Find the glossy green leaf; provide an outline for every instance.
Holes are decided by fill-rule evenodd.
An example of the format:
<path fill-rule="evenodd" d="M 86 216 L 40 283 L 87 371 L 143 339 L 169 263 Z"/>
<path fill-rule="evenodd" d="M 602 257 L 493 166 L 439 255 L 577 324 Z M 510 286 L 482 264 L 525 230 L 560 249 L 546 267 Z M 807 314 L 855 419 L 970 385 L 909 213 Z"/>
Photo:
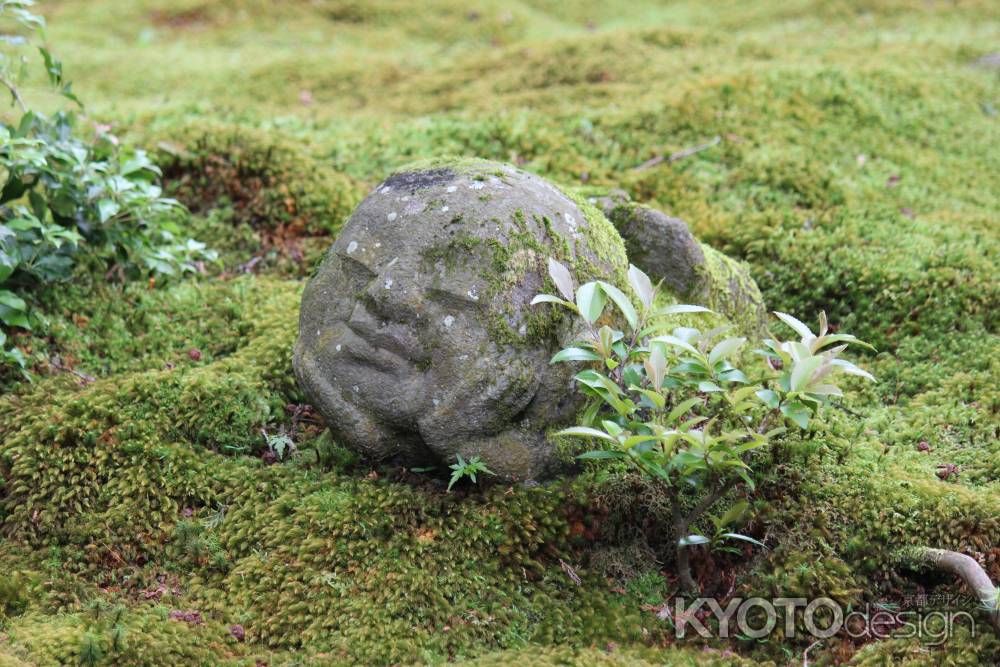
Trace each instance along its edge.
<path fill-rule="evenodd" d="M 792 391 L 805 391 L 812 378 L 813 373 L 819 368 L 823 361 L 822 357 L 816 356 L 810 356 L 795 362 L 790 377 L 789 383 Z"/>
<path fill-rule="evenodd" d="M 794 330 L 804 339 L 810 339 L 815 337 L 809 328 L 809 327 L 793 316 L 782 312 L 774 311 L 774 314 L 783 322 Z"/>
<path fill-rule="evenodd" d="M 720 361 L 727 358 L 733 354 L 746 342 L 746 338 L 729 338 L 721 341 L 715 345 L 709 354 L 709 365 L 713 366 Z"/>
<path fill-rule="evenodd" d="M 721 537 L 729 539 L 733 539 L 745 541 L 756 545 L 762 547 L 766 549 L 766 545 L 759 541 L 754 538 L 744 535 L 736 533 L 729 532 L 723 533 Z"/>
<path fill-rule="evenodd" d="M 578 312 L 576 305 L 570 301 L 566 301 L 554 296 L 546 294 L 539 294 L 534 297 L 530 303 L 530 305 L 535 305 L 541 303 L 554 303 L 569 308 L 575 312 Z"/>
<path fill-rule="evenodd" d="M 697 313 L 711 313 L 712 311 L 705 307 L 696 305 L 676 304 L 659 309 L 653 314 L 656 316 L 662 316 L 678 314 Z"/>
<path fill-rule="evenodd" d="M 548 272 L 550 276 L 563 298 L 569 301 L 573 301 L 575 290 L 575 283 L 572 276 L 567 268 L 553 258 L 549 258 L 548 263 Z"/>
<path fill-rule="evenodd" d="M 0 290 L 0 306 L 4 306 L 13 311 L 26 312 L 27 308 L 27 304 L 23 299 L 12 292 L 7 290 Z"/>
<path fill-rule="evenodd" d="M 625 318 L 629 326 L 633 331 L 638 327 L 638 315 L 631 301 L 623 292 L 613 285 L 603 281 L 597 281 L 603 292 L 613 301 Z"/>
<path fill-rule="evenodd" d="M 550 361 L 551 365 L 559 362 L 574 361 L 599 361 L 603 358 L 594 351 L 582 348 L 574 347 L 570 347 L 562 350 L 554 355 Z"/>
<path fill-rule="evenodd" d="M 673 335 L 661 335 L 651 339 L 650 342 L 660 342 L 686 350 L 695 354 L 700 354 L 700 352 L 693 346 L 689 343 Z"/>
<path fill-rule="evenodd" d="M 592 437 L 612 442 L 617 444 L 617 440 L 607 433 L 598 429 L 587 427 L 571 427 L 558 432 L 554 435 L 561 436 L 586 437 Z"/>
<path fill-rule="evenodd" d="M 868 372 L 858 367 L 852 363 L 842 359 L 837 359 L 830 361 L 833 365 L 838 367 L 843 372 L 862 377 L 871 381 L 875 381 L 875 377 Z"/>
<path fill-rule="evenodd" d="M 576 295 L 576 304 L 580 313 L 588 322 L 592 323 L 596 322 L 602 314 L 606 301 L 606 296 L 600 287 L 597 282 L 588 282 L 578 288 Z"/>
<path fill-rule="evenodd" d="M 688 413 L 695 405 L 699 405 L 703 403 L 702 399 L 698 397 L 693 397 L 682 402 L 673 407 L 666 419 L 666 424 L 673 424 L 682 416 Z"/>
<path fill-rule="evenodd" d="M 628 278 L 630 285 L 642 304 L 647 309 L 652 306 L 655 294 L 650 278 L 636 266 L 630 264 L 628 272 Z"/>
<path fill-rule="evenodd" d="M 728 509 L 718 520 L 717 525 L 720 527 L 728 526 L 735 523 L 741 519 L 749 508 L 748 502 L 744 500 L 738 502 Z"/>
<path fill-rule="evenodd" d="M 781 410 L 782 414 L 792 421 L 802 429 L 804 430 L 808 428 L 809 420 L 811 416 L 811 412 L 803 403 L 796 401 L 781 404 Z"/>

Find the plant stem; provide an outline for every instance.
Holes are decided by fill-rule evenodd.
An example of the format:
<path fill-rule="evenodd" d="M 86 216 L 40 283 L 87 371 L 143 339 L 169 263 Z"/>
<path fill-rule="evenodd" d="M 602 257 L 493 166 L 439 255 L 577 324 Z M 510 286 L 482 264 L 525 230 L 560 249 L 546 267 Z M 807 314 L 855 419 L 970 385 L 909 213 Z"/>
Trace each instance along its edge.
<path fill-rule="evenodd" d="M 681 513 L 680 498 L 675 488 L 669 487 L 671 502 L 671 509 L 674 527 L 674 534 L 678 576 L 681 589 L 686 593 L 694 595 L 700 592 L 700 588 L 692 576 L 690 560 L 689 547 L 681 546 L 681 540 L 687 536 L 689 523 Z"/>
<path fill-rule="evenodd" d="M 691 571 L 690 552 L 690 546 L 681 546 L 681 540 L 688 536 L 690 526 L 695 522 L 710 508 L 739 483 L 739 479 L 734 477 L 717 486 L 707 495 L 685 516 L 682 512 L 679 496 L 672 486 L 670 490 L 671 508 L 674 526 L 678 578 L 681 588 L 685 593 L 696 594 L 700 592 L 700 588 L 694 579 Z"/>

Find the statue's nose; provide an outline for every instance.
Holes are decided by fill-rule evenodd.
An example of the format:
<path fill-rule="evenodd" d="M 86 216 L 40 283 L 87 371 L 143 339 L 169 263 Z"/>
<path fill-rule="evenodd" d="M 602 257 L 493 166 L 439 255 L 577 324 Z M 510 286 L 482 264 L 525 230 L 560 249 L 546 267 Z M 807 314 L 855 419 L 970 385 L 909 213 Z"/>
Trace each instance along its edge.
<path fill-rule="evenodd" d="M 391 264 L 377 274 L 365 288 L 363 293 L 365 305 L 373 315 L 395 323 L 416 323 L 420 318 L 423 311 L 423 297 L 416 280 L 395 262 Z"/>

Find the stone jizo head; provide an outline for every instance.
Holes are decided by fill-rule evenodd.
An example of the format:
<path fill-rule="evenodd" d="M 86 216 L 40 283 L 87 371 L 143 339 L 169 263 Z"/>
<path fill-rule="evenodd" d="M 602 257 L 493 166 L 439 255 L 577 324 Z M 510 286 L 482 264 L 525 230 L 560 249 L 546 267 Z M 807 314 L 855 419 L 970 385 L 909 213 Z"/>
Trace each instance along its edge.
<path fill-rule="evenodd" d="M 327 420 L 335 439 L 375 459 L 445 469 L 459 453 L 466 459 L 477 455 L 500 477 L 525 481 L 545 477 L 560 466 L 547 432 L 573 420 L 580 408 L 580 394 L 572 388 L 573 368 L 565 364 L 549 365 L 552 354 L 574 338 L 573 322 L 552 306 L 529 306 L 532 297 L 544 290 L 549 256 L 571 265 L 579 280 L 620 276 L 627 267 L 624 246 L 611 224 L 591 206 L 567 195 L 543 179 L 507 165 L 482 160 L 419 164 L 390 176 L 363 201 L 345 225 L 303 296 L 293 367 L 306 394 Z"/>

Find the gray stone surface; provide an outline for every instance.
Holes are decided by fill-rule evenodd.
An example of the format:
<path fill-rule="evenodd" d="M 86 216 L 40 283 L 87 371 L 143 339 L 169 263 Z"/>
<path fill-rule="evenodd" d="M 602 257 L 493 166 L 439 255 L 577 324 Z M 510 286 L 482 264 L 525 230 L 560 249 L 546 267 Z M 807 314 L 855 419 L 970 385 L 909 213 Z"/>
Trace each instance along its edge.
<path fill-rule="evenodd" d="M 647 206 L 631 203 L 624 193 L 617 192 L 600 199 L 600 206 L 625 241 L 629 260 L 651 276 L 661 280 L 676 295 L 685 296 L 691 293 L 699 279 L 698 268 L 705 264 L 705 257 L 699 243 L 691 233 L 684 221 Z"/>
<path fill-rule="evenodd" d="M 569 264 L 578 280 L 613 277 L 628 267 L 623 244 L 608 221 L 591 205 L 572 199 L 545 180 L 507 165 L 478 161 L 428 163 L 398 172 L 381 184 L 357 207 L 304 292 L 293 365 L 302 388 L 326 419 L 336 439 L 373 459 L 446 469 L 456 456 L 478 456 L 503 479 L 527 481 L 551 475 L 562 466 L 545 432 L 570 422 L 580 408 L 581 395 L 572 385 L 573 365 L 548 363 L 553 353 L 575 339 L 574 322 L 551 305 L 529 306 L 530 300 L 543 289 L 549 255 Z"/>
<path fill-rule="evenodd" d="M 625 191 L 614 190 L 591 197 L 591 201 L 603 211 L 624 240 L 630 261 L 644 271 L 655 281 L 661 281 L 682 302 L 706 306 L 725 316 L 747 335 L 763 334 L 767 324 L 767 310 L 758 287 L 751 277 L 748 267 L 699 242 L 690 231 L 685 222 L 648 206 L 632 202 Z"/>

